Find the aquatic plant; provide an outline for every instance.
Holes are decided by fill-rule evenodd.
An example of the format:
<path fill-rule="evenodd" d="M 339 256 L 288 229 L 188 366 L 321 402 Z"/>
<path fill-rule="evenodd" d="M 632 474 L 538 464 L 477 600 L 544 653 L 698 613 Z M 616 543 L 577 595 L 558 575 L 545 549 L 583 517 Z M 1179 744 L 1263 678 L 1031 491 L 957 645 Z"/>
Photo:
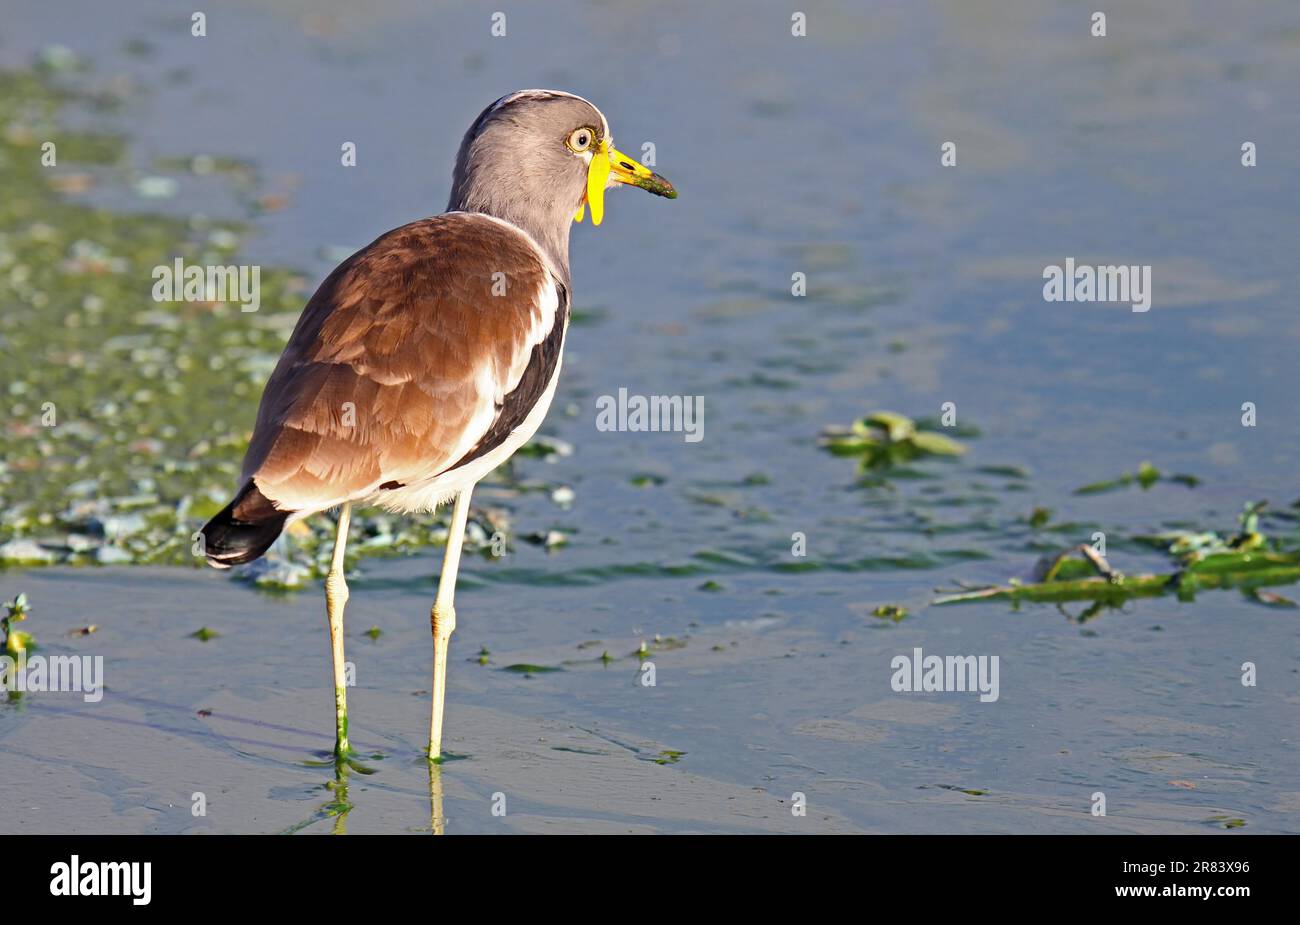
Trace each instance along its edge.
<path fill-rule="evenodd" d="M 898 413 L 887 411 L 877 411 L 854 422 L 849 428 L 829 427 L 823 433 L 820 445 L 835 455 L 859 457 L 861 470 L 890 468 L 900 463 L 933 456 L 950 457 L 966 453 L 966 447 L 957 441 L 933 430 L 930 422 L 919 422 Z"/>
<path fill-rule="evenodd" d="M 3 646 L 5 654 L 17 658 L 27 652 L 35 649 L 34 637 L 29 633 L 15 629 L 14 624 L 25 621 L 30 613 L 30 609 L 25 593 L 20 593 L 13 599 L 4 603 L 6 613 L 0 620 L 0 628 L 5 634 Z"/>
<path fill-rule="evenodd" d="M 1145 491 L 1158 482 L 1166 482 L 1185 485 L 1190 488 L 1196 487 L 1201 481 L 1198 477 L 1187 474 L 1165 475 L 1149 462 L 1143 461 L 1135 473 L 1126 473 L 1116 478 L 1088 484 L 1074 490 L 1073 494 L 1078 495 L 1098 494 L 1136 485 Z"/>
<path fill-rule="evenodd" d="M 908 614 L 908 609 L 899 605 L 887 604 L 883 604 L 876 607 L 872 610 L 872 616 L 894 622 L 899 622 L 905 618 Z"/>
<path fill-rule="evenodd" d="M 938 605 L 992 600 L 1044 602 L 1092 601 L 1099 606 L 1118 606 L 1133 598 L 1176 594 L 1180 600 L 1192 600 L 1199 590 L 1239 588 L 1248 596 L 1272 606 L 1287 606 L 1287 599 L 1257 590 L 1262 587 L 1300 582 L 1300 548 L 1287 548 L 1259 532 L 1259 518 L 1264 502 L 1247 505 L 1236 534 L 1224 535 L 1211 532 L 1177 531 L 1134 539 L 1156 546 L 1173 559 L 1173 571 L 1127 575 L 1113 567 L 1095 548 L 1085 543 L 1039 561 L 1029 582 L 1012 579 L 1006 585 L 969 588 L 937 597 L 933 603 Z M 1097 608 L 1084 616 L 1095 615 Z"/>

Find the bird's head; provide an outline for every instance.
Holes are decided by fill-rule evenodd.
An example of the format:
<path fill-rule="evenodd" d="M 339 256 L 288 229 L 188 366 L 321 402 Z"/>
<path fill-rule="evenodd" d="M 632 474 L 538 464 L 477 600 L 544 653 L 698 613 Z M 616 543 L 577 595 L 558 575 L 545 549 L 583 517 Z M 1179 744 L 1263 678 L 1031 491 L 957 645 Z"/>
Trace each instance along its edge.
<path fill-rule="evenodd" d="M 604 190 L 619 185 L 633 185 L 667 198 L 676 198 L 677 192 L 668 181 L 614 147 L 607 119 L 593 104 L 578 96 L 554 90 L 523 90 L 500 98 L 481 113 L 464 137 L 457 157 L 449 210 L 481 211 L 518 224 L 536 235 L 540 231 L 566 229 L 570 220 L 582 221 L 586 208 L 590 206 L 592 223 L 599 226 L 604 216 Z"/>

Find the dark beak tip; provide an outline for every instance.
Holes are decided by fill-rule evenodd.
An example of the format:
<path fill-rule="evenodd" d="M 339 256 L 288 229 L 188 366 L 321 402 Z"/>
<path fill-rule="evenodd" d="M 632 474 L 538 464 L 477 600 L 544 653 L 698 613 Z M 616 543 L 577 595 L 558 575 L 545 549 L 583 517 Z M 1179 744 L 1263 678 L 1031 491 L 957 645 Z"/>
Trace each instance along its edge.
<path fill-rule="evenodd" d="M 670 199 L 677 199 L 678 193 L 673 184 L 659 174 L 655 173 L 641 184 L 642 188 L 656 195 Z"/>

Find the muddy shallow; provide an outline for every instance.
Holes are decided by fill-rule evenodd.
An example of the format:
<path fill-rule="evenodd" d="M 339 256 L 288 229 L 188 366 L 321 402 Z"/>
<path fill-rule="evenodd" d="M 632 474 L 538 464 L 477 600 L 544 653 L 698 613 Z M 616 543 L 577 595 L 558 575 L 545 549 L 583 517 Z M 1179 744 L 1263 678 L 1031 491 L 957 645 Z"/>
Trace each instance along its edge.
<path fill-rule="evenodd" d="M 1296 98 L 1300 13 L 1279 2 L 1222 22 L 1214 4 L 1136 3 L 1096 41 L 1066 4 L 1002 3 L 980 16 L 961 3 L 908 4 L 873 15 L 810 5 L 808 39 L 791 39 L 785 8 L 655 10 L 577 3 L 511 12 L 507 39 L 489 37 L 490 6 L 432 10 L 425 4 L 233 3 L 198 41 L 171 4 L 139 3 L 127 14 L 84 2 L 71 14 L 24 2 L 0 45 L 0 67 L 25 68 L 52 42 L 71 47 L 102 81 L 129 74 L 137 89 L 117 112 L 64 114 L 125 133 L 128 158 L 77 200 L 107 209 L 235 217 L 251 224 L 238 259 L 320 278 L 344 250 L 442 206 L 459 133 L 483 104 L 518 86 L 565 86 L 598 102 L 625 151 L 649 141 L 682 197 L 669 203 L 629 191 L 610 196 L 605 225 L 574 229 L 575 322 L 548 434 L 574 446 L 572 456 L 519 460 L 515 481 L 476 498 L 509 514 L 511 554 L 465 559 L 448 690 L 447 761 L 432 785 L 423 758 L 431 649 L 428 616 L 441 549 L 357 563 L 347 617 L 352 735 L 373 775 L 316 764 L 332 744 L 327 635 L 319 583 L 279 596 L 215 572 L 172 566 L 53 567 L 0 570 L 0 600 L 26 592 L 42 653 L 103 655 L 108 690 L 99 704 L 68 694 L 31 694 L 0 709 L 0 832 L 1294 832 L 1300 829 L 1298 614 L 1225 592 L 1137 601 L 1079 624 L 1080 606 L 929 606 L 935 588 L 1024 577 L 1040 553 L 1108 533 L 1113 564 L 1132 572 L 1164 564 L 1126 539 L 1179 524 L 1230 531 L 1245 502 L 1267 498 L 1282 512 L 1297 499 L 1295 259 Z M 934 417 L 947 400 L 979 431 L 962 460 L 924 462 L 921 477 L 858 485 L 853 462 L 818 449 L 818 432 L 879 408 Z M 1066 259 L 1153 265 L 1153 309 L 1043 302 L 1042 267 Z M 1000 696 L 894 693 L 890 660 L 913 651 L 999 656 Z M 705 396 L 705 438 L 599 431 L 595 402 L 618 391 Z M 201 153 L 250 161 L 277 208 L 250 211 L 229 182 L 185 181 L 171 197 L 142 198 L 133 172 Z M 1134 470 L 1143 460 L 1202 481 L 1076 497 L 1074 488 Z M 230 429 L 252 417 L 254 397 L 230 400 Z M 552 530 L 569 539 L 550 553 L 521 537 Z M 938 167 L 939 144 L 958 140 L 959 167 Z M 339 142 L 358 141 L 358 168 L 339 167 Z M 1241 141 L 1260 144 L 1260 167 L 1239 166 Z M 900 623 L 871 615 L 883 603 L 908 608 Z M 9 381 L 40 374 L 6 354 Z M 789 296 L 793 272 L 808 274 L 807 298 Z M 1239 423 L 1244 401 L 1260 409 L 1255 429 Z M 1027 523 L 1035 506 L 1053 511 L 1045 529 Z M 1242 663 L 1255 662 L 1258 685 L 1241 685 Z M 1294 521 L 1277 518 L 1269 531 L 1294 538 Z M 791 556 L 792 534 L 806 535 L 808 556 Z M 1106 794 L 1107 816 L 1090 814 L 1095 792 Z M 141 277 L 141 311 L 157 311 Z M 290 298 L 262 310 L 293 316 Z"/>

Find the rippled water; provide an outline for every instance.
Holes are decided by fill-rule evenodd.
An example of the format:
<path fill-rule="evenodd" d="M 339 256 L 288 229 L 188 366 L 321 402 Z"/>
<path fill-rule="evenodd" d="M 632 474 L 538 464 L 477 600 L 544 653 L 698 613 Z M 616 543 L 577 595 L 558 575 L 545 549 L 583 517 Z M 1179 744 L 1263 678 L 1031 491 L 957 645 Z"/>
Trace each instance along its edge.
<path fill-rule="evenodd" d="M 1240 818 L 1247 833 L 1300 829 L 1296 610 L 1265 608 L 1233 591 L 1138 601 L 1079 624 L 1079 605 L 929 607 L 935 587 L 1026 577 L 1039 553 L 1108 533 L 1116 566 L 1134 572 L 1165 564 L 1123 538 L 1180 524 L 1229 531 L 1247 500 L 1296 501 L 1296 215 L 1300 9 L 1278 2 L 1229 16 L 1213 3 L 1126 3 L 1099 40 L 1070 3 L 807 5 L 809 37 L 791 38 L 788 9 L 771 4 L 533 4 L 509 13 L 507 37 L 490 37 L 490 5 L 409 3 L 238 3 L 210 15 L 207 39 L 193 39 L 174 5 L 21 4 L 0 45 L 0 66 L 25 68 L 51 42 L 71 46 L 103 80 L 128 74 L 139 89 L 119 111 L 95 116 L 126 134 L 132 164 L 204 153 L 252 161 L 262 190 L 287 195 L 285 207 L 255 214 L 240 260 L 297 269 L 314 283 L 348 250 L 403 222 L 442 210 L 456 143 L 482 105 L 519 86 L 562 86 L 598 103 L 624 151 L 650 140 L 679 200 L 612 194 L 603 226 L 573 230 L 576 307 L 559 396 L 543 432 L 574 445 L 572 457 L 518 462 L 522 480 L 575 489 L 568 509 L 544 491 L 485 490 L 477 500 L 506 508 L 519 534 L 563 530 L 570 542 L 552 553 L 522 542 L 501 562 L 478 556 L 465 562 L 448 695 L 448 762 L 438 782 L 447 831 L 1205 832 Z M 430 789 L 421 760 L 430 655 L 426 618 L 441 550 L 362 563 L 351 581 L 352 730 L 378 772 L 350 779 L 345 816 L 329 815 L 331 771 L 305 763 L 331 743 L 327 638 L 318 588 L 272 597 L 209 571 L 153 567 L 0 571 L 0 597 L 28 593 L 34 633 L 53 652 L 104 654 L 109 691 L 100 705 L 48 694 L 0 709 L 0 798 L 4 831 L 241 831 L 427 831 Z M 980 432 L 961 461 L 923 464 L 927 478 L 858 485 L 853 462 L 818 449 L 818 432 L 880 408 L 936 417 L 945 401 Z M 1065 260 L 1153 265 L 1153 309 L 1043 302 L 1041 271 Z M 892 692 L 889 660 L 912 651 L 1000 656 L 1001 698 Z M 597 431 L 596 399 L 619 392 L 704 396 L 705 438 Z M 160 203 L 109 180 L 84 196 L 103 208 L 246 216 L 226 182 L 194 182 Z M 1203 480 L 1085 497 L 1071 491 L 1147 461 Z M 635 651 L 647 640 L 657 685 L 645 688 Z M 358 168 L 337 166 L 341 141 L 358 142 Z M 898 624 L 870 615 L 882 603 L 909 608 Z M 1025 523 L 1034 507 L 1051 508 L 1053 531 Z M 957 141 L 958 167 L 939 167 L 939 146 Z M 1240 144 L 1258 144 L 1259 167 L 1240 167 Z M 793 272 L 807 274 L 808 297 L 790 297 Z M 190 815 L 193 792 L 209 795 L 208 816 Z M 1244 401 L 1257 404 L 1258 427 L 1240 426 Z M 807 536 L 806 561 L 790 556 L 793 533 Z M 1258 665 L 1258 687 L 1241 686 L 1244 661 Z M 790 815 L 793 793 L 807 794 L 808 816 Z M 1088 812 L 1096 791 L 1107 794 L 1106 818 Z M 518 663 L 564 669 L 529 673 L 499 670 Z M 221 634 L 205 644 L 188 636 L 202 625 Z M 508 798 L 506 817 L 490 814 L 496 792 Z M 980 469 L 1024 466 L 1026 478 Z M 93 636 L 61 635 L 94 622 Z"/>

